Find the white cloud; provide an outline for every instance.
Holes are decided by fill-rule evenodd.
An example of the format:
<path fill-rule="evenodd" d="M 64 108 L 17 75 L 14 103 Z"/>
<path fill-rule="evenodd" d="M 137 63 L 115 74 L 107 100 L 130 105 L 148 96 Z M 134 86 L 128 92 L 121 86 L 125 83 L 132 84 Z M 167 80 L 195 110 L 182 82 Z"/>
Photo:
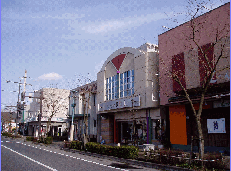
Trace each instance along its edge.
<path fill-rule="evenodd" d="M 59 15 L 61 14 L 54 14 L 50 15 L 50 14 L 45 15 L 47 14 L 42 14 L 34 16 L 31 16 L 31 18 L 38 18 L 36 19 L 40 18 L 44 18 L 48 19 L 46 18 L 57 19 L 62 19 L 73 20 L 83 18 L 85 17 L 85 14 L 68 13 L 62 13 L 64 14 Z"/>
<path fill-rule="evenodd" d="M 167 18 L 173 14 L 171 13 L 170 13 L 167 15 L 163 13 L 154 13 L 152 14 L 142 15 L 138 17 L 137 16 L 131 17 L 127 17 L 123 19 L 115 20 L 103 21 L 97 24 L 89 24 L 80 28 L 84 31 L 90 33 L 99 33 L 113 31 L 120 29 L 131 28 L 135 26 L 137 27 L 146 23 L 148 23 L 166 18 Z"/>
<path fill-rule="evenodd" d="M 44 74 L 38 77 L 38 79 L 47 80 L 55 80 L 62 79 L 62 76 L 56 73 L 52 72 L 53 73 Z"/>

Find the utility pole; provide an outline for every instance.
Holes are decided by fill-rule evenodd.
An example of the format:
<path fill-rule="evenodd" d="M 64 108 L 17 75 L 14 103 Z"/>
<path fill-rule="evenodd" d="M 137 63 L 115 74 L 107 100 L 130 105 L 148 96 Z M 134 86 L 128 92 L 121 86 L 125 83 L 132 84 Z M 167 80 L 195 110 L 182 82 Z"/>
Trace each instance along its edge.
<path fill-rule="evenodd" d="M 21 88 L 20 84 L 22 84 L 20 79 L 20 82 L 13 82 L 15 83 L 19 83 L 19 88 L 18 99 L 17 106 L 5 106 L 8 107 L 16 107 L 17 109 L 16 124 L 16 130 L 15 135 L 17 135 L 18 131 L 18 124 L 17 126 L 18 121 L 21 108 L 20 95 L 20 86 Z"/>
<path fill-rule="evenodd" d="M 41 124 L 42 110 L 42 105 L 43 95 L 43 91 L 41 91 L 40 98 L 40 112 L 38 116 L 39 128 L 38 133 L 40 138 L 41 134 Z"/>
<path fill-rule="evenodd" d="M 13 106 L 16 107 L 17 107 L 17 111 L 16 122 L 16 133 L 14 134 L 17 134 L 18 130 L 17 121 L 19 118 L 19 114 L 21 109 L 23 112 L 23 119 L 22 117 L 23 121 L 23 136 L 24 134 L 24 107 L 25 103 L 23 102 L 22 105 L 21 104 L 22 101 L 24 101 L 25 97 L 27 96 L 25 96 L 26 84 L 27 86 L 26 81 L 27 76 L 27 72 L 25 69 L 24 84 L 24 90 L 22 94 L 21 95 L 21 102 L 20 100 L 20 91 L 21 87 L 20 84 L 22 84 L 20 79 L 20 82 L 12 82 L 14 83 L 18 83 L 19 85 L 19 90 L 18 99 L 17 106 Z M 11 82 L 12 81 L 7 81 L 7 83 Z M 29 84 L 29 85 L 33 86 L 30 84 Z"/>
<path fill-rule="evenodd" d="M 24 83 L 24 88 L 23 92 L 21 96 L 21 98 L 22 96 L 21 101 L 24 101 L 25 95 L 26 81 L 27 76 L 26 78 L 27 74 L 27 72 L 25 69 Z M 23 137 L 25 133 L 24 134 L 25 129 L 24 118 L 24 102 L 23 105 Z"/>

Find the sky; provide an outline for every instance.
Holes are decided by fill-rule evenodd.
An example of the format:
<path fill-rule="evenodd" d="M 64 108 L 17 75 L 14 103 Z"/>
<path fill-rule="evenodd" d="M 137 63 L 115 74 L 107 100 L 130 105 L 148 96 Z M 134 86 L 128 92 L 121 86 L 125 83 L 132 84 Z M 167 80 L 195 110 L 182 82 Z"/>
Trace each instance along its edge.
<path fill-rule="evenodd" d="M 18 1 L 14 0 L 1 0 L 1 109 L 8 105 L 16 105 L 18 98 L 19 88 L 19 84 L 14 82 L 24 82 L 25 69 L 27 71 L 26 88 L 26 95 L 36 90 L 49 87 L 65 89 L 72 89 L 80 85 L 97 79 L 97 73 L 101 68 L 104 62 L 111 54 L 120 48 L 127 47 L 131 47 L 136 48 L 147 42 L 158 45 L 158 35 L 166 32 L 169 28 L 173 28 L 189 20 L 188 13 L 188 0 L 148 0 L 144 1 L 136 0 L 98 0 L 94 1 L 86 0 L 22 0 Z M 215 0 L 206 5 L 202 13 L 207 12 L 227 2 L 227 0 Z M 25 89 L 21 86 L 21 92 Z M 28 97 L 25 103 L 29 103 Z"/>

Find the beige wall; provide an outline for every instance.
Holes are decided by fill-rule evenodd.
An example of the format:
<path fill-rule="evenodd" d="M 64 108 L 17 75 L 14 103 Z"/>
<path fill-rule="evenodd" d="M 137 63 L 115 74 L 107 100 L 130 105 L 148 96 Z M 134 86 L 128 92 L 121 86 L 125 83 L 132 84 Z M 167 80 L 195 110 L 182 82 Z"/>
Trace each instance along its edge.
<path fill-rule="evenodd" d="M 117 74 L 117 72 L 114 66 L 111 61 L 112 59 L 121 54 L 126 54 L 125 58 L 122 63 L 119 70 L 121 74 L 126 71 L 134 69 L 134 76 L 135 74 L 134 83 L 134 96 L 139 95 L 141 101 L 139 109 L 143 108 L 154 107 L 159 107 L 159 94 L 158 89 L 159 91 L 158 76 L 158 65 L 159 67 L 158 58 L 158 51 L 153 52 L 154 50 L 150 52 L 145 52 L 145 48 L 154 48 L 155 46 L 151 47 L 151 45 L 147 46 L 143 46 L 142 51 L 138 50 L 139 49 L 125 47 L 118 50 L 111 55 L 107 59 L 102 67 L 101 71 L 97 75 L 97 104 L 106 102 L 104 97 L 105 91 L 105 79 L 109 77 L 113 76 Z M 116 109 L 109 112 L 115 112 L 120 111 L 125 109 Z M 99 113 L 106 113 L 109 111 L 100 112 L 96 111 Z M 122 99 L 131 98 L 129 97 L 119 98 Z"/>

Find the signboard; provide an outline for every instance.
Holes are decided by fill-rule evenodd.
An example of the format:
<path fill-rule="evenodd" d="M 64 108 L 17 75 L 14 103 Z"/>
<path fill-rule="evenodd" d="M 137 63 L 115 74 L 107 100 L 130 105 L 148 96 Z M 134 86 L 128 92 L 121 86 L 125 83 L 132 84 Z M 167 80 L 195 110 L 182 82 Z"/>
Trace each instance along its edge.
<path fill-rule="evenodd" d="M 119 109 L 129 107 L 135 107 L 140 106 L 140 96 L 136 96 L 138 97 L 134 97 L 127 99 L 122 99 L 111 101 L 106 102 L 104 103 L 98 104 L 98 111 L 103 111 L 115 109 Z"/>
<path fill-rule="evenodd" d="M 207 123 L 208 133 L 226 133 L 225 126 L 225 118 L 221 118 L 219 119 L 207 119 Z"/>

